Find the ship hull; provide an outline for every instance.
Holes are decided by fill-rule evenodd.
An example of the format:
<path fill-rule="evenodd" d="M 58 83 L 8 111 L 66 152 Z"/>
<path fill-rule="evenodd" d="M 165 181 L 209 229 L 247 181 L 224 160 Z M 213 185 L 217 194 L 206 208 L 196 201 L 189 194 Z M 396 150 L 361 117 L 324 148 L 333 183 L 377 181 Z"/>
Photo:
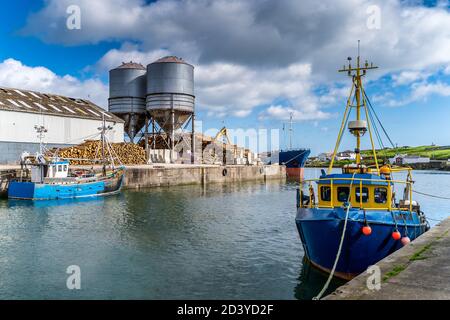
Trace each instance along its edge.
<path fill-rule="evenodd" d="M 395 213 L 393 218 L 388 211 L 376 211 L 372 212 L 366 211 L 366 218 L 373 232 L 368 236 L 364 235 L 361 230 L 364 225 L 364 211 L 357 209 L 351 209 L 350 211 L 340 257 L 338 261 L 334 275 L 340 278 L 348 280 L 365 271 L 371 266 L 402 247 L 401 241 L 392 239 L 392 233 L 397 227 L 402 236 L 408 235 L 411 241 L 427 231 L 428 227 L 415 212 L 402 214 Z M 345 220 L 345 208 L 330 209 L 310 208 L 300 208 L 297 213 L 296 224 L 303 246 L 306 258 L 316 267 L 328 273 L 332 270 L 337 254 Z"/>
<path fill-rule="evenodd" d="M 286 167 L 286 175 L 289 179 L 302 180 L 304 179 L 304 168 L 292 168 Z"/>
<path fill-rule="evenodd" d="M 279 163 L 286 166 L 286 174 L 289 179 L 297 179 L 295 180 L 303 179 L 304 175 L 304 166 L 308 157 L 310 153 L 310 149 L 298 149 L 296 150 L 280 151 L 279 156 Z"/>
<path fill-rule="evenodd" d="M 33 200 L 46 200 L 69 199 L 95 197 L 111 195 L 120 192 L 123 182 L 124 175 L 122 171 L 110 177 L 105 178 L 94 181 L 82 183 L 50 184 L 42 183 L 26 182 L 12 181 L 9 186 L 8 191 L 8 199 Z"/>

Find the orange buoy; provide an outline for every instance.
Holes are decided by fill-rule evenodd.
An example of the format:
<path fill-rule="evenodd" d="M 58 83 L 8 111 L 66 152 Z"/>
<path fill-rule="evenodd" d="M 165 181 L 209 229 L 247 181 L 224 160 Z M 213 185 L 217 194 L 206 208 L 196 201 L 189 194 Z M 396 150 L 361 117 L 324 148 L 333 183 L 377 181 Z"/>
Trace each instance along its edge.
<path fill-rule="evenodd" d="M 404 246 L 405 246 L 411 242 L 410 238 L 407 236 L 401 238 L 401 242 L 403 245 Z"/>
<path fill-rule="evenodd" d="M 362 232 L 365 236 L 369 236 L 372 232 L 372 230 L 370 226 L 368 225 L 366 225 L 362 227 Z"/>
<path fill-rule="evenodd" d="M 391 173 L 391 169 L 388 167 L 390 166 L 384 165 L 380 168 L 380 173 L 382 174 L 389 175 Z"/>
<path fill-rule="evenodd" d="M 394 230 L 396 231 L 392 232 L 392 238 L 395 240 L 399 240 L 401 237 L 401 235 L 399 231 L 398 230 Z"/>

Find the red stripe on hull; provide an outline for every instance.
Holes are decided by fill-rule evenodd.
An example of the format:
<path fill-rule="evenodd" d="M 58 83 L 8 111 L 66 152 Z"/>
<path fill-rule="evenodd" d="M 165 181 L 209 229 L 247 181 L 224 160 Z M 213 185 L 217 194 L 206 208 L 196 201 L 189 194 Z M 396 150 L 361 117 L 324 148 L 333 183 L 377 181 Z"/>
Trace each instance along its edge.
<path fill-rule="evenodd" d="M 286 173 L 287 177 L 291 179 L 295 179 L 299 180 L 304 178 L 304 168 L 286 168 Z"/>

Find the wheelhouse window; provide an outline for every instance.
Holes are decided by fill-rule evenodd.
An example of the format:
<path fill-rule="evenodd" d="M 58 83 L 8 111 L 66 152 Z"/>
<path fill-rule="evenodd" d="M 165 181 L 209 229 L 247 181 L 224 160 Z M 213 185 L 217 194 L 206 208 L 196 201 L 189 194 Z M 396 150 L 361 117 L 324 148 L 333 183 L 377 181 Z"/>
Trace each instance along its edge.
<path fill-rule="evenodd" d="M 62 165 L 58 165 L 57 167 L 57 171 L 60 172 L 62 172 L 63 168 L 62 170 Z"/>
<path fill-rule="evenodd" d="M 321 200 L 324 201 L 331 201 L 331 187 L 327 186 L 323 186 L 320 188 Z"/>
<path fill-rule="evenodd" d="M 387 201 L 387 189 L 385 188 L 375 188 L 374 191 L 374 199 L 375 203 L 381 204 L 385 204 Z"/>
<path fill-rule="evenodd" d="M 362 192 L 360 187 L 356 187 L 355 190 L 355 196 L 356 202 L 364 202 L 362 203 L 368 202 L 368 194 L 369 192 L 367 187 L 362 187 Z"/>
<path fill-rule="evenodd" d="M 338 187 L 337 190 L 337 198 L 339 202 L 347 202 L 349 199 L 350 190 L 349 187 Z"/>

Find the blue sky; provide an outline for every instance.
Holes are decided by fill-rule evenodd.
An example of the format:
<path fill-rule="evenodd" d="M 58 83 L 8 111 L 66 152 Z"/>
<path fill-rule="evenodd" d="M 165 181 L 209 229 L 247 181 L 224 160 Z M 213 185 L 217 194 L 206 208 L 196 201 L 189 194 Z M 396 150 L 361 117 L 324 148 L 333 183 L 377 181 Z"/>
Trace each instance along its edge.
<path fill-rule="evenodd" d="M 0 14 L 0 86 L 10 86 L 87 97 L 106 108 L 107 102 L 108 69 L 123 61 L 133 59 L 146 64 L 166 54 L 181 56 L 196 66 L 197 119 L 203 120 L 203 128 L 219 128 L 225 125 L 230 128 L 281 129 L 288 119 L 290 112 L 294 112 L 294 147 L 311 147 L 313 155 L 333 148 L 346 100 L 345 93 L 350 83 L 347 76 L 336 73 L 349 55 L 356 56 L 356 40 L 362 39 L 362 55 L 381 67 L 366 79 L 366 90 L 392 139 L 400 145 L 416 145 L 427 144 L 450 145 L 450 12 L 448 2 L 442 1 L 377 1 L 353 0 L 348 4 L 344 1 L 326 1 L 323 7 L 314 6 L 314 1 L 228 1 L 181 1 L 101 0 L 97 1 L 75 0 L 22 1 L 4 2 Z M 67 30 L 64 26 L 67 18 L 64 7 L 75 3 L 81 7 L 82 30 Z M 367 29 L 368 9 L 374 2 L 381 10 L 381 28 Z M 353 139 L 347 134 L 340 149 L 353 148 Z M 281 131 L 281 145 L 285 142 Z"/>

